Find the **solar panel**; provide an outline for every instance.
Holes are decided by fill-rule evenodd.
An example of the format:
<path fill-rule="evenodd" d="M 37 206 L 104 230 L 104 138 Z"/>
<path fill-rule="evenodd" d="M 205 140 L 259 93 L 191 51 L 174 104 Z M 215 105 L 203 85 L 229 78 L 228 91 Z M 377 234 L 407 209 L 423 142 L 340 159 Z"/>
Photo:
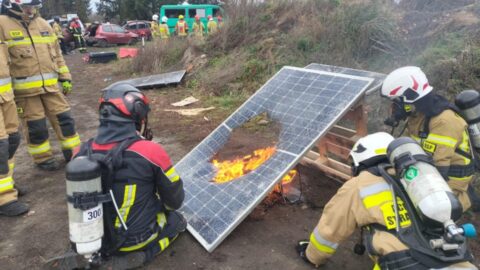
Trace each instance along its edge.
<path fill-rule="evenodd" d="M 197 240 L 211 253 L 223 240 L 262 200 L 283 177 L 331 126 L 362 96 L 374 79 L 291 67 L 284 67 L 236 111 L 176 165 L 177 170 L 183 178 L 186 194 L 184 206 L 180 210 L 188 220 L 188 229 Z M 255 170 L 233 181 L 221 184 L 211 182 L 216 173 L 215 167 L 210 162 L 213 157 L 227 142 L 232 131 L 254 117 L 265 112 L 281 126 L 279 138 L 274 155 Z"/>
<path fill-rule="evenodd" d="M 141 89 L 149 88 L 153 88 L 157 86 L 173 84 L 178 84 L 183 78 L 185 76 L 186 70 L 177 71 L 173 72 L 154 75 L 143 77 L 132 79 L 117 82 L 114 84 L 123 83 L 127 83 Z"/>
<path fill-rule="evenodd" d="M 386 76 L 385 74 L 374 72 L 368 71 L 349 68 L 335 66 L 313 63 L 304 68 L 329 72 L 345 74 L 356 76 L 366 77 L 373 78 L 374 80 L 369 88 L 368 88 L 366 93 L 367 95 L 374 92 L 380 88 Z"/>

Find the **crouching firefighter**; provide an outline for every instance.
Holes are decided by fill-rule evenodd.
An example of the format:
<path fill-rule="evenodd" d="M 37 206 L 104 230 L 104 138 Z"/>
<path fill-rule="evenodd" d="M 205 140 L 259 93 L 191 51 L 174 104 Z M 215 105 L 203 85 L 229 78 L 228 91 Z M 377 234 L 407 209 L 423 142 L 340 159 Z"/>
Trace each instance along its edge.
<path fill-rule="evenodd" d="M 444 97 L 435 93 L 426 76 L 420 68 L 412 66 L 407 66 L 392 71 L 386 78 L 382 86 L 382 96 L 392 100 L 393 106 L 392 117 L 385 123 L 396 127 L 400 120 L 407 120 L 406 129 L 408 136 L 414 139 L 422 146 L 423 150 L 432 155 L 435 165 L 462 204 L 465 212 L 472 206 L 474 211 L 480 211 L 480 199 L 470 184 L 475 171 L 475 153 L 470 141 L 470 136 L 467 123 L 458 107 L 452 104 Z M 467 99 L 468 95 L 461 99 L 460 105 L 471 106 Z"/>
<path fill-rule="evenodd" d="M 149 106 L 146 96 L 139 90 L 128 84 L 119 84 L 103 91 L 100 101 L 100 124 L 97 136 L 81 146 L 79 152 L 67 167 L 67 192 L 69 216 L 70 239 L 74 250 L 87 258 L 90 264 L 111 267 L 115 269 L 133 269 L 153 260 L 154 256 L 167 248 L 186 227 L 186 221 L 180 213 L 175 211 L 181 206 L 184 199 L 183 182 L 175 170 L 168 155 L 160 145 L 151 141 L 151 132 L 147 126 Z"/>
<path fill-rule="evenodd" d="M 433 165 L 431 159 L 413 139 L 404 137 L 396 140 L 389 134 L 382 132 L 369 135 L 357 141 L 350 154 L 353 161 L 352 170 L 354 177 L 343 185 L 325 207 L 321 218 L 309 239 L 298 243 L 296 250 L 303 259 L 316 266 L 324 265 L 335 252 L 339 244 L 347 238 L 360 226 L 362 234 L 362 243 L 355 245 L 355 253 L 362 254 L 367 250 L 375 265 L 373 269 L 402 269 L 406 270 L 441 269 L 478 269 L 469 261 L 473 260 L 467 248 L 466 237 L 473 237 L 476 233 L 474 227 L 469 223 L 460 228 L 455 222 L 462 214 L 461 204 Z"/>

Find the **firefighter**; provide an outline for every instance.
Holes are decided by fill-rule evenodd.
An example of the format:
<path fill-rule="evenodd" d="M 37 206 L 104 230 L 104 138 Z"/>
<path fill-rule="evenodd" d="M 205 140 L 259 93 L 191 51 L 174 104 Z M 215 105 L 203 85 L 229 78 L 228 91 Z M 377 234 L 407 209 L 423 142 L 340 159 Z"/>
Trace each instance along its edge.
<path fill-rule="evenodd" d="M 443 97 L 435 93 L 429 83 L 426 76 L 420 68 L 412 66 L 407 66 L 395 70 L 386 77 L 381 90 L 383 96 L 393 101 L 393 122 L 408 120 L 406 134 L 419 142 L 423 149 L 432 155 L 436 166 L 462 204 L 464 212 L 470 209 L 474 194 L 469 195 L 469 184 L 473 177 L 475 170 L 475 165 L 472 158 L 467 123 L 456 111 L 458 110 Z"/>
<path fill-rule="evenodd" d="M 167 26 L 168 18 L 165 16 L 163 16 L 162 19 L 162 21 L 159 27 L 160 33 L 160 38 L 163 40 L 169 39 L 170 35 L 170 31 L 168 25 Z"/>
<path fill-rule="evenodd" d="M 63 55 L 65 55 L 67 54 L 66 45 L 64 39 L 63 31 L 61 26 L 60 23 L 60 18 L 57 16 L 54 17 L 54 22 L 52 26 L 53 29 L 60 45 L 61 50 Z"/>
<path fill-rule="evenodd" d="M 14 155 L 20 143 L 20 135 L 18 131 L 19 123 L 17 113 L 17 109 L 15 104 L 9 68 L 8 61 L 9 57 L 8 52 L 8 46 L 0 34 L 0 119 L 3 119 L 0 122 L 0 215 L 11 216 L 17 216 L 28 212 L 29 208 L 27 204 L 18 201 L 18 192 L 15 188 L 13 177 L 14 161 Z"/>
<path fill-rule="evenodd" d="M 154 38 L 161 36 L 160 31 L 159 25 L 158 22 L 158 15 L 154 14 L 152 17 L 151 25 L 151 29 L 152 35 Z"/>
<path fill-rule="evenodd" d="M 204 35 L 205 31 L 205 29 L 204 24 L 200 21 L 200 17 L 201 16 L 197 15 L 195 17 L 195 22 L 193 23 L 192 30 L 193 31 L 192 33 L 195 38 L 202 39 Z"/>
<path fill-rule="evenodd" d="M 104 223 L 106 224 L 105 237 L 102 245 L 102 254 L 113 255 L 106 263 L 116 269 L 130 269 L 151 261 L 155 255 L 165 250 L 186 227 L 186 221 L 181 214 L 175 211 L 182 205 L 184 198 L 183 182 L 173 166 L 171 160 L 161 145 L 151 141 L 152 137 L 147 126 L 148 121 L 149 103 L 146 96 L 136 88 L 128 84 L 118 84 L 103 91 L 99 106 L 100 122 L 97 136 L 81 147 L 77 156 L 84 156 L 88 154 L 104 156 L 108 154 L 110 150 L 118 152 L 112 158 L 112 163 L 116 164 L 116 158 L 121 157 L 122 166 L 116 168 L 112 181 L 112 187 L 107 187 L 109 181 L 102 177 L 102 183 L 104 190 L 112 189 L 123 223 L 120 219 L 113 207 L 105 207 Z M 123 221 L 128 229 L 126 232 Z"/>
<path fill-rule="evenodd" d="M 215 21 L 211 15 L 209 15 L 208 18 L 207 29 L 209 34 L 211 34 L 215 33 L 218 29 L 217 21 L 216 23 Z"/>
<path fill-rule="evenodd" d="M 384 132 L 379 132 L 359 139 L 351 151 L 353 178 L 344 184 L 326 205 L 319 222 L 311 234 L 309 240 L 300 241 L 295 249 L 303 259 L 316 266 L 324 265 L 327 261 L 336 251 L 340 243 L 346 240 L 357 228 L 362 227 L 367 232 L 363 233 L 365 245 L 370 256 L 374 261 L 376 270 L 385 269 L 424 270 L 435 268 L 450 269 L 448 264 L 439 264 L 435 267 L 431 267 L 429 260 L 418 260 L 410 255 L 410 250 L 415 249 L 401 242 L 396 233 L 397 223 L 394 212 L 393 195 L 390 184 L 382 176 L 381 171 L 378 165 L 382 163 L 388 163 L 386 152 L 389 145 L 394 139 L 391 135 Z M 396 195 L 399 227 L 406 228 L 413 226 L 415 221 L 409 218 L 416 218 L 406 210 L 404 202 Z M 461 259 L 452 266 L 456 269 L 478 269 L 466 260 Z"/>
<path fill-rule="evenodd" d="M 62 150 L 65 160 L 69 161 L 72 155 L 72 150 L 80 144 L 80 139 L 75 130 L 75 125 L 71 114 L 70 107 L 64 96 L 72 90 L 71 76 L 60 51 L 56 36 L 50 26 L 39 14 L 38 10 L 42 5 L 42 0 L 17 0 L 10 2 L 5 0 L 2 9 L 7 15 L 0 15 L 0 39 L 7 41 L 10 61 L 10 72 L 18 113 L 22 121 L 29 151 L 35 163 L 40 169 L 49 171 L 59 169 L 59 163 L 53 156 L 48 137 L 47 116 L 61 144 Z M 63 88 L 63 95 L 59 90 L 59 82 Z"/>
<path fill-rule="evenodd" d="M 188 25 L 184 20 L 184 15 L 180 15 L 179 14 L 177 23 L 175 27 L 175 32 L 177 36 L 182 37 L 186 37 L 188 34 Z"/>
<path fill-rule="evenodd" d="M 76 49 L 77 48 L 79 48 L 79 51 L 82 53 L 86 52 L 86 48 L 85 41 L 82 34 L 82 29 L 78 17 L 74 17 L 70 23 L 69 28 L 70 33 L 72 34 L 74 39 Z"/>

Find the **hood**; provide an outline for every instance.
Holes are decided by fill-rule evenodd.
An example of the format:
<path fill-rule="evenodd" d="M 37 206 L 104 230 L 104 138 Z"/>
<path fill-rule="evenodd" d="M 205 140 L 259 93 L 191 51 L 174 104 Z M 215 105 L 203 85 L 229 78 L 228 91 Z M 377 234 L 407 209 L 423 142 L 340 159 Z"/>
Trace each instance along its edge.
<path fill-rule="evenodd" d="M 100 120 L 100 125 L 98 129 L 98 133 L 94 141 L 98 144 L 108 144 L 123 141 L 127 139 L 139 136 L 137 131 L 135 127 L 135 123 L 116 122 L 112 121 Z"/>
<path fill-rule="evenodd" d="M 450 103 L 447 99 L 442 96 L 433 93 L 429 93 L 424 97 L 414 103 L 415 109 L 417 111 L 423 114 L 427 117 L 433 117 L 438 115 L 451 107 Z"/>

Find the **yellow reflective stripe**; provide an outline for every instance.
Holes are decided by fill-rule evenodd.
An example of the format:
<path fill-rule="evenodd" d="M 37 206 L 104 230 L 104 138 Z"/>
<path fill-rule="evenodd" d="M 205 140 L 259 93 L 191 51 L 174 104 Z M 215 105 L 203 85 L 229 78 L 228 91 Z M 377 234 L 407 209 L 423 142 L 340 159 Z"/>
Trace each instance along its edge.
<path fill-rule="evenodd" d="M 128 215 L 132 205 L 134 204 L 136 193 L 136 184 L 132 185 L 126 185 L 125 188 L 123 202 L 121 207 L 119 210 L 120 214 L 122 217 L 124 222 L 126 223 L 127 221 Z M 115 223 L 115 227 L 119 228 L 120 226 L 120 220 L 117 216 Z"/>
<path fill-rule="evenodd" d="M 37 75 L 25 78 L 26 79 L 14 79 L 13 82 L 13 88 L 16 90 L 23 90 L 35 88 L 39 88 L 45 86 L 52 86 L 57 84 L 58 82 L 58 75 L 54 73 L 44 73 L 46 74 Z"/>
<path fill-rule="evenodd" d="M 165 250 L 169 245 L 170 244 L 169 239 L 168 237 L 161 239 L 159 242 L 161 249 L 161 251 Z"/>
<path fill-rule="evenodd" d="M 81 144 L 80 138 L 78 134 L 74 136 L 74 137 L 66 139 L 61 141 L 62 147 L 62 149 L 67 150 L 68 150 L 72 149 Z"/>
<path fill-rule="evenodd" d="M 462 135 L 462 142 L 459 146 L 458 148 L 463 151 L 467 153 L 470 153 L 470 148 L 469 133 L 468 135 L 467 131 L 464 131 Z M 464 160 L 465 164 L 465 165 L 469 165 L 471 162 L 472 161 L 468 158 L 462 155 L 461 155 Z"/>
<path fill-rule="evenodd" d="M 363 199 L 363 203 L 366 208 L 368 209 L 375 206 L 379 206 L 387 202 L 392 201 L 393 201 L 392 193 L 389 191 L 385 191 L 372 195 L 368 196 Z"/>
<path fill-rule="evenodd" d="M 173 167 L 170 169 L 165 173 L 166 175 L 172 183 L 177 182 L 180 178 L 180 177 L 177 173 L 174 167 Z"/>
<path fill-rule="evenodd" d="M 328 246 L 322 244 L 317 241 L 313 233 L 312 233 L 310 237 L 310 243 L 312 243 L 316 248 L 316 249 L 320 251 L 328 254 L 332 254 L 335 253 L 335 249 L 332 248 Z"/>
<path fill-rule="evenodd" d="M 165 213 L 160 213 L 158 214 L 157 215 L 157 223 L 162 229 L 163 227 L 167 222 L 167 221 Z"/>
<path fill-rule="evenodd" d="M 419 143 L 421 143 L 421 141 L 420 137 L 413 135 L 410 137 L 412 138 Z"/>
<path fill-rule="evenodd" d="M 0 192 L 4 192 L 10 190 L 12 190 L 14 187 L 14 182 L 12 176 L 7 177 L 2 179 L 0 179 Z"/>
<path fill-rule="evenodd" d="M 158 237 L 158 233 L 154 233 L 156 234 L 152 234 L 147 240 L 143 242 L 133 246 L 120 248 L 119 250 L 125 252 L 134 251 L 140 249 L 144 247 L 148 244 L 154 240 Z"/>
<path fill-rule="evenodd" d="M 68 67 L 67 66 L 63 66 L 58 69 L 58 73 L 62 74 L 64 73 L 68 73 L 70 72 Z"/>
<path fill-rule="evenodd" d="M 3 78 L 5 79 L 0 79 L 0 93 L 2 93 L 7 92 L 12 90 L 12 87 L 11 78 Z"/>
<path fill-rule="evenodd" d="M 457 140 L 453 138 L 447 136 L 443 136 L 435 134 L 430 133 L 426 139 L 426 141 L 442 145 L 453 148 L 455 148 L 456 144 L 457 144 Z"/>
<path fill-rule="evenodd" d="M 456 177 L 448 176 L 449 180 L 462 181 L 467 181 L 471 180 L 473 176 L 460 177 Z"/>
<path fill-rule="evenodd" d="M 34 44 L 44 44 L 53 43 L 57 41 L 57 37 L 55 35 L 53 36 L 49 36 L 45 37 L 39 36 L 32 36 L 32 39 L 31 41 L 30 38 L 27 38 L 19 40 L 7 40 L 8 47 L 18 46 L 23 45 L 32 45 L 32 40 Z"/>
<path fill-rule="evenodd" d="M 381 155 L 386 155 L 387 151 L 387 149 L 385 148 L 379 148 L 381 149 L 376 149 L 375 152 L 376 154 Z"/>
<path fill-rule="evenodd" d="M 49 142 L 48 140 L 43 143 L 39 145 L 33 145 L 29 144 L 28 147 L 28 152 L 32 155 L 40 154 L 45 153 L 51 150 L 51 147 Z"/>

